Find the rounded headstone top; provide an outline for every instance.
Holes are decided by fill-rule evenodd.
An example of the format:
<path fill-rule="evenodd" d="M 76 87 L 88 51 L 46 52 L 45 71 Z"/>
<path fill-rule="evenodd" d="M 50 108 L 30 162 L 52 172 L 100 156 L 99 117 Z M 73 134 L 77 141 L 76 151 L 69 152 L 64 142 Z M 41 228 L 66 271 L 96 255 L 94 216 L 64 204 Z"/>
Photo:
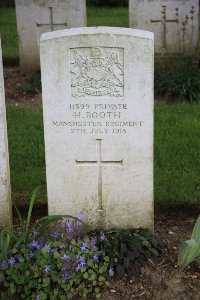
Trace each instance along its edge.
<path fill-rule="evenodd" d="M 115 35 L 124 35 L 131 36 L 148 39 L 154 40 L 154 33 L 148 31 L 136 29 L 127 28 L 115 27 L 83 27 L 79 28 L 76 28 L 60 30 L 44 33 L 41 35 L 40 42 L 47 41 L 45 40 L 55 39 L 72 36 L 95 34 L 99 34 L 106 35 L 104 34 Z"/>

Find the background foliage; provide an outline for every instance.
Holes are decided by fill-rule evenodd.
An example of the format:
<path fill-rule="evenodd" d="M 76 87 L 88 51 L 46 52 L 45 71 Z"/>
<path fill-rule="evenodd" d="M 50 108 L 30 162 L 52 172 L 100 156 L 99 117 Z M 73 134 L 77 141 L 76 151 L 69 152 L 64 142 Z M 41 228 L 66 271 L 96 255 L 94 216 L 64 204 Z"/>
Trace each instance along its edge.
<path fill-rule="evenodd" d="M 1 0 L 0 3 L 0 7 L 12 7 L 10 6 L 14 7 L 15 3 L 14 5 L 14 0 Z"/>
<path fill-rule="evenodd" d="M 128 0 L 87 0 L 87 4 L 89 5 L 100 6 L 114 6 L 112 7 L 117 6 L 128 6 Z"/>
<path fill-rule="evenodd" d="M 164 61 L 155 60 L 155 94 L 161 96 L 168 98 L 175 99 L 175 101 L 187 101 L 191 103 L 200 101 L 200 58 L 195 56 L 190 58 L 182 56 Z"/>

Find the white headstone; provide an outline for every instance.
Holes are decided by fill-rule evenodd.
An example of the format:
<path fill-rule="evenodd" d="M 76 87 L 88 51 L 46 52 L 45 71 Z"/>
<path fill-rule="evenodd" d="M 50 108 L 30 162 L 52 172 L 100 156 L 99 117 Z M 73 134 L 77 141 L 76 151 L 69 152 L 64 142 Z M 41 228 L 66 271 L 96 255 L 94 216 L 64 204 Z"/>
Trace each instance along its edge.
<path fill-rule="evenodd" d="M 12 224 L 12 217 L 11 200 L 10 181 L 9 162 L 8 153 L 7 130 L 6 120 L 5 99 L 4 87 L 3 72 L 2 59 L 1 44 L 1 40 L 0 42 L 0 226 L 3 225 L 8 225 Z"/>
<path fill-rule="evenodd" d="M 25 71 L 29 72 L 37 70 L 40 68 L 39 50 L 39 41 L 41 33 L 51 31 L 67 28 L 72 28 L 86 26 L 86 0 L 15 0 L 16 11 L 17 25 L 18 36 L 19 40 L 19 45 L 20 67 Z"/>
<path fill-rule="evenodd" d="M 199 8 L 199 0 L 129 0 L 129 23 L 131 28 L 134 28 L 148 30 L 154 32 L 155 36 L 155 52 L 162 54 L 178 54 L 176 53 L 192 54 L 195 52 L 198 42 L 198 30 Z"/>
<path fill-rule="evenodd" d="M 41 63 L 43 94 L 43 104 L 45 135 L 47 181 L 49 214 L 66 214 L 75 215 L 81 211 L 84 215 L 86 220 L 94 227 L 101 226 L 105 228 L 149 227 L 153 229 L 153 33 L 129 29 L 103 27 L 66 30 L 43 34 L 41 38 Z"/>

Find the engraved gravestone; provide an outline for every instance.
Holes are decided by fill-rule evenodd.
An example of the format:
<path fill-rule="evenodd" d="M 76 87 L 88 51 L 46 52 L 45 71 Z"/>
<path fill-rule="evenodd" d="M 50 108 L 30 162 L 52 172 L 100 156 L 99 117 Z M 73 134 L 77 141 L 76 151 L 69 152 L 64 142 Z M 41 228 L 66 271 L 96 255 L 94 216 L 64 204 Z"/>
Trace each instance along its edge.
<path fill-rule="evenodd" d="M 3 225 L 11 225 L 12 223 L 11 197 L 10 186 L 9 162 L 8 153 L 7 130 L 6 120 L 5 99 L 4 87 L 3 76 L 2 57 L 1 46 L 1 39 L 0 41 L 0 226 Z"/>
<path fill-rule="evenodd" d="M 41 33 L 51 31 L 67 28 L 79 27 L 86 26 L 86 0 L 15 0 L 16 10 L 17 24 L 17 28 L 19 40 L 19 44 L 20 66 L 24 71 L 34 71 L 40 68 L 39 50 L 39 41 Z"/>
<path fill-rule="evenodd" d="M 112 228 L 143 227 L 153 228 L 153 33 L 130 29 L 100 27 L 98 28 L 81 28 L 43 34 L 41 38 L 41 63 L 43 94 L 43 105 L 45 136 L 45 144 L 49 214 L 66 214 L 75 215 L 81 211 L 84 215 L 86 220 L 94 227 Z"/>
<path fill-rule="evenodd" d="M 155 36 L 155 52 L 159 54 L 174 54 L 181 53 L 190 55 L 194 53 L 197 47 L 198 41 L 198 29 L 199 7 L 199 0 L 129 0 L 129 23 L 131 28 L 134 28 L 148 30 L 154 32 Z"/>

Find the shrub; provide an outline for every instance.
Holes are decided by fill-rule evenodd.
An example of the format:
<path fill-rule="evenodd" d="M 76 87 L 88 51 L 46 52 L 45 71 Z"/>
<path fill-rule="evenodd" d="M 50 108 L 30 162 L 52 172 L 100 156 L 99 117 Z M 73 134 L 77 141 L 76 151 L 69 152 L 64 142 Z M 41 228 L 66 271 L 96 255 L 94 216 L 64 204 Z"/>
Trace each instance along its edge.
<path fill-rule="evenodd" d="M 164 62 L 162 61 L 156 61 L 155 68 L 155 94 L 161 96 L 162 96 L 180 101 L 196 102 L 200 101 L 200 62 L 198 58 L 193 58 L 181 57 L 174 62 L 173 60 L 169 60 Z"/>

